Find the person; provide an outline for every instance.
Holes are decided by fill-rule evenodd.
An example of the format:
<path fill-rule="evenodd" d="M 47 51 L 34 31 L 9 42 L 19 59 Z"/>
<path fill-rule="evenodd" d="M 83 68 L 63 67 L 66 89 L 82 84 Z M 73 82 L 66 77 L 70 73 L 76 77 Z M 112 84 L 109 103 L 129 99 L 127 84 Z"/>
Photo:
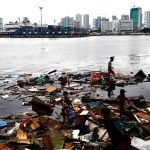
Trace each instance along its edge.
<path fill-rule="evenodd" d="M 66 77 L 66 73 L 63 72 L 60 78 L 59 79 L 60 82 L 62 87 L 63 87 L 67 84 L 68 80 L 67 75 Z"/>
<path fill-rule="evenodd" d="M 64 124 L 67 120 L 69 123 L 69 110 L 72 109 L 72 104 L 68 96 L 68 92 L 66 91 L 63 92 L 63 97 L 61 99 L 62 108 L 63 122 Z"/>
<path fill-rule="evenodd" d="M 101 114 L 103 117 L 103 119 L 98 118 L 92 111 L 93 110 L 89 109 L 88 108 L 90 116 L 95 120 L 99 122 L 100 124 L 104 124 L 106 128 L 110 138 L 114 147 L 114 148 L 118 148 L 120 150 L 129 150 L 130 148 L 131 143 L 130 138 L 127 134 L 118 128 L 117 129 L 117 124 L 118 120 L 114 118 L 111 117 L 111 110 L 108 108 L 102 108 L 101 113 Z"/>
<path fill-rule="evenodd" d="M 111 73 L 115 78 L 115 73 L 113 69 L 115 68 L 112 67 L 112 63 L 114 60 L 114 56 L 112 57 L 110 57 L 110 61 L 108 63 L 108 73 L 109 77 Z"/>
<path fill-rule="evenodd" d="M 120 101 L 119 102 L 119 106 L 120 116 L 124 115 L 125 113 L 125 102 L 129 99 L 126 98 L 125 93 L 126 91 L 123 89 L 120 90 L 120 95 L 118 96 L 116 100 Z"/>
<path fill-rule="evenodd" d="M 114 96 L 113 90 L 115 90 L 115 86 L 116 82 L 114 79 L 109 77 L 109 79 L 107 79 L 107 83 L 106 81 L 105 85 L 107 88 L 106 89 L 108 92 L 108 97 L 110 97 Z"/>

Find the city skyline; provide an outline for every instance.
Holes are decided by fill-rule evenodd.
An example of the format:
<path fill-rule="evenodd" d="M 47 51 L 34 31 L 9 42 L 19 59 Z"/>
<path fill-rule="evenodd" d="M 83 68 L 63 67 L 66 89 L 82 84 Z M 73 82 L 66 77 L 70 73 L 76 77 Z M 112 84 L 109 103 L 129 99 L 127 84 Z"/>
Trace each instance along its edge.
<path fill-rule="evenodd" d="M 54 23 L 54 20 L 56 20 L 56 23 L 59 23 L 62 17 L 68 16 L 76 18 L 75 17 L 76 14 L 80 14 L 84 15 L 85 14 L 89 14 L 90 16 L 90 24 L 92 24 L 92 20 L 98 16 L 104 17 L 111 18 L 112 15 L 116 15 L 119 19 L 123 13 L 124 14 L 130 15 L 130 10 L 134 5 L 137 7 L 141 7 L 143 13 L 150 10 L 150 8 L 148 4 L 148 0 L 133 0 L 135 1 L 127 0 L 104 0 L 94 0 L 94 3 L 93 1 L 77 0 L 74 2 L 70 3 L 70 0 L 62 0 L 64 1 L 57 0 L 53 1 L 47 0 L 22 0 L 21 4 L 19 0 L 14 0 L 12 1 L 6 0 L 1 3 L 0 8 L 0 18 L 1 18 L 5 19 L 3 21 L 4 23 L 8 23 L 10 21 L 18 21 L 18 18 L 22 19 L 24 17 L 29 17 L 29 18 L 33 24 L 35 22 L 40 23 L 40 12 L 39 7 L 43 7 L 43 23 L 52 24 Z"/>

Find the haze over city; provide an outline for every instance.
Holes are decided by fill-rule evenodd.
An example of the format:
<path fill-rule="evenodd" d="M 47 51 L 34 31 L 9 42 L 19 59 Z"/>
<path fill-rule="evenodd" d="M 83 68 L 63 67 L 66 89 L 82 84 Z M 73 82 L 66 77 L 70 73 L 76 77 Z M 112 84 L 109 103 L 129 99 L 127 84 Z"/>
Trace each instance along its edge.
<path fill-rule="evenodd" d="M 89 14 L 90 16 L 90 23 L 92 23 L 92 19 L 97 16 L 106 17 L 111 18 L 112 15 L 116 15 L 119 19 L 120 18 L 122 14 L 128 14 L 128 16 L 130 12 L 130 8 L 134 6 L 134 5 L 137 7 L 141 7 L 143 13 L 150 10 L 149 4 L 149 0 L 97 0 L 87 0 L 89 1 L 81 0 L 71 0 L 73 1 L 67 0 L 57 0 L 53 1 L 47 0 L 10 0 L 6 0 L 1 2 L 0 9 L 0 17 L 3 18 L 4 23 L 6 23 L 10 21 L 17 21 L 19 17 L 21 19 L 24 17 L 29 17 L 30 21 L 39 23 L 40 21 L 40 12 L 39 7 L 42 6 L 43 8 L 43 23 L 52 24 L 53 24 L 54 20 L 56 20 L 56 23 L 60 22 L 61 17 L 70 16 L 75 17 L 75 15 L 79 13 L 82 14 Z"/>

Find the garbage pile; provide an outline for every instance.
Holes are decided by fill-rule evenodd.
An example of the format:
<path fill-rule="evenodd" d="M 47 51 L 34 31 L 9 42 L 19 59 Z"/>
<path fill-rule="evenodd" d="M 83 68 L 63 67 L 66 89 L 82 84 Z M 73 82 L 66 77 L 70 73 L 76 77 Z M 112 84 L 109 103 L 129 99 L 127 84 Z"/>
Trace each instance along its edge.
<path fill-rule="evenodd" d="M 127 102 L 124 103 L 125 113 L 123 114 L 120 113 L 120 103 L 112 93 L 116 86 L 120 86 L 123 87 L 127 85 L 136 84 L 140 82 L 150 82 L 150 75 L 146 76 L 142 70 L 138 72 L 134 76 L 118 73 L 115 78 L 107 75 L 107 73 L 103 72 L 70 73 L 66 73 L 64 72 L 60 73 L 55 70 L 50 72 L 39 76 L 34 76 L 31 74 L 27 74 L 4 76 L 0 76 L 0 101 L 9 101 L 11 102 L 15 100 L 21 101 L 22 107 L 27 106 L 32 106 L 32 111 L 26 112 L 19 114 L 18 113 L 9 115 L 0 115 L 0 150 L 89 150 L 93 149 L 98 150 L 103 150 L 111 149 L 113 150 L 121 148 L 119 136 L 113 142 L 113 134 L 116 132 L 127 135 L 129 137 L 130 147 L 142 150 L 149 150 L 150 146 L 150 103 L 146 101 L 142 95 L 127 98 Z M 102 94 L 109 92 L 107 97 Z M 108 117 L 109 111 L 111 116 Z M 113 126 L 110 126 L 111 122 Z M 116 145 L 115 141 L 118 142 Z"/>

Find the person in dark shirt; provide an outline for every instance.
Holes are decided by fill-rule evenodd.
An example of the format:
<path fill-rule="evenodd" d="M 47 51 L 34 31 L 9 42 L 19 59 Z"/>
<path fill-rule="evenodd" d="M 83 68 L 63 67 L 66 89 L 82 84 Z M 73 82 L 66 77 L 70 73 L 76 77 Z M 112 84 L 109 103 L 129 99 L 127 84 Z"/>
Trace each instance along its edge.
<path fill-rule="evenodd" d="M 116 82 L 115 80 L 109 77 L 107 80 L 107 83 L 106 81 L 105 85 L 107 88 L 106 89 L 108 92 L 108 97 L 110 97 L 114 96 L 113 90 L 115 90 L 115 86 Z"/>
<path fill-rule="evenodd" d="M 110 57 L 110 61 L 108 63 L 108 73 L 109 77 L 111 73 L 115 78 L 115 73 L 113 69 L 114 69 L 112 66 L 112 62 L 114 61 L 114 57 Z"/>
<path fill-rule="evenodd" d="M 125 92 L 127 92 L 123 89 L 120 90 L 120 95 L 118 96 L 116 100 L 120 101 L 119 102 L 119 106 L 120 116 L 124 115 L 125 113 L 125 101 L 127 101 L 128 100 L 125 95 Z"/>
<path fill-rule="evenodd" d="M 61 99 L 62 108 L 63 120 L 64 124 L 66 121 L 69 122 L 69 111 L 72 107 L 72 104 L 68 96 L 68 92 L 66 91 L 63 92 L 63 97 Z"/>
<path fill-rule="evenodd" d="M 114 146 L 119 148 L 119 150 L 129 150 L 130 148 L 130 137 L 128 135 L 118 128 L 117 129 L 117 124 L 118 120 L 111 117 L 111 112 L 109 108 L 103 108 L 101 111 L 101 113 L 103 117 L 103 119 L 97 118 L 97 116 L 89 109 L 90 116 L 95 120 L 99 122 L 100 124 L 104 124 L 108 132 L 110 138 L 112 142 L 112 143 Z"/>
<path fill-rule="evenodd" d="M 60 83 L 62 87 L 62 88 L 67 84 L 68 80 L 68 79 L 66 75 L 67 74 L 63 72 L 60 78 L 59 79 Z"/>

